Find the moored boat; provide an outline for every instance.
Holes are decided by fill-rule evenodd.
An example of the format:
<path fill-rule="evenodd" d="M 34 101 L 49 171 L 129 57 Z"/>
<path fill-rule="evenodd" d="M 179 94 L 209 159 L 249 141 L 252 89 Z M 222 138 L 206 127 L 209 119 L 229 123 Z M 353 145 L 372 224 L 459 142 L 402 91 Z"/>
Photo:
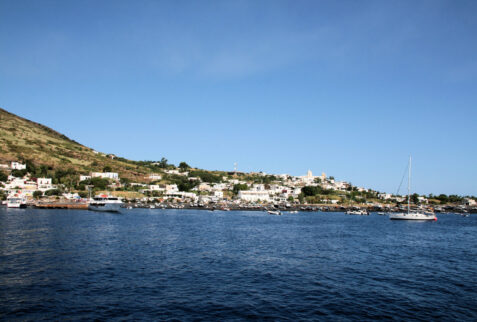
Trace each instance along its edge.
<path fill-rule="evenodd" d="M 8 199 L 7 197 L 7 202 L 6 204 L 8 208 L 26 208 L 26 200 L 20 197 L 9 197 Z"/>
<path fill-rule="evenodd" d="M 357 209 L 353 210 L 350 210 L 346 211 L 346 214 L 351 215 L 367 215 L 365 216 L 369 215 L 368 211 L 364 209 Z"/>
<path fill-rule="evenodd" d="M 408 170 L 408 185 L 407 208 L 407 213 L 403 212 L 399 213 L 393 213 L 388 216 L 392 220 L 406 220 L 427 221 L 435 221 L 438 219 L 434 213 L 426 213 L 422 211 L 417 211 L 411 212 L 410 207 L 411 177 L 411 173 L 412 159 L 410 155 L 409 159 Z"/>
<path fill-rule="evenodd" d="M 105 212 L 119 212 L 123 203 L 120 198 L 111 196 L 109 195 L 98 195 L 93 198 L 89 203 L 88 208 L 89 210 Z"/>
<path fill-rule="evenodd" d="M 410 212 L 406 213 L 393 213 L 388 216 L 392 220 L 412 220 L 429 221 L 433 221 L 437 220 L 437 218 L 434 213 L 414 212 Z"/>

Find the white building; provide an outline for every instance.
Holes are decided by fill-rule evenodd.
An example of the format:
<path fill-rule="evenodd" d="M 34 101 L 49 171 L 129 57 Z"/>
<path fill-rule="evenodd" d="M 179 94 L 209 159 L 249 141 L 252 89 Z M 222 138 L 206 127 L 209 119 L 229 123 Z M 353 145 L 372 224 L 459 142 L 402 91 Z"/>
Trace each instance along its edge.
<path fill-rule="evenodd" d="M 163 187 L 161 187 L 161 185 L 150 185 L 148 186 L 150 191 L 164 191 L 167 190 Z"/>
<path fill-rule="evenodd" d="M 266 189 L 265 190 L 265 185 L 263 184 L 254 184 L 251 189 L 253 191 L 265 191 Z"/>
<path fill-rule="evenodd" d="M 418 196 L 418 199 L 419 203 L 427 204 L 428 203 L 428 199 L 426 197 Z"/>
<path fill-rule="evenodd" d="M 11 169 L 14 170 L 22 170 L 26 169 L 26 164 L 22 164 L 18 162 L 11 162 Z"/>
<path fill-rule="evenodd" d="M 214 197 L 222 199 L 223 197 L 223 191 L 214 191 Z"/>
<path fill-rule="evenodd" d="M 213 185 L 212 190 L 215 191 L 220 191 L 225 190 L 230 188 L 230 185 L 225 183 L 217 183 Z"/>
<path fill-rule="evenodd" d="M 179 190 L 176 184 L 169 184 L 171 185 L 166 185 L 165 189 L 166 193 L 167 194 L 171 194 L 175 193 L 180 191 Z"/>
<path fill-rule="evenodd" d="M 130 186 L 135 187 L 133 186 L 146 187 L 147 185 L 143 183 L 130 183 Z"/>
<path fill-rule="evenodd" d="M 23 178 L 8 177 L 12 179 L 5 185 L 5 186 L 4 190 L 9 191 L 9 195 L 17 194 L 19 195 L 28 196 L 32 196 L 33 192 L 37 190 L 37 186 L 36 182 L 27 180 Z"/>
<path fill-rule="evenodd" d="M 118 173 L 110 172 L 93 172 L 91 176 L 94 178 L 95 177 L 105 178 L 107 179 L 118 180 L 119 178 L 119 177 Z"/>
<path fill-rule="evenodd" d="M 188 175 L 188 172 L 181 172 L 177 169 L 167 169 L 169 170 L 164 170 L 164 172 L 168 174 L 172 174 L 186 176 Z"/>
<path fill-rule="evenodd" d="M 80 182 L 83 181 L 90 180 L 91 178 L 91 176 L 85 175 L 80 175 Z"/>
<path fill-rule="evenodd" d="M 149 179 L 154 181 L 159 180 L 163 179 L 162 178 L 162 176 L 156 173 L 153 173 L 148 176 Z"/>
<path fill-rule="evenodd" d="M 211 184 L 205 183 L 200 183 L 197 188 L 198 191 L 211 191 L 212 189 L 213 188 L 209 185 Z"/>
<path fill-rule="evenodd" d="M 386 200 L 392 199 L 392 194 L 386 193 L 379 193 L 378 196 L 379 199 Z"/>
<path fill-rule="evenodd" d="M 308 185 L 314 183 L 314 177 L 311 170 L 308 170 L 307 175 L 305 176 L 301 176 L 299 177 L 301 182 Z"/>
<path fill-rule="evenodd" d="M 238 194 L 238 198 L 245 201 L 253 202 L 262 201 L 267 201 L 267 203 L 270 199 L 269 194 L 267 191 L 262 191 L 244 190 L 240 190 Z"/>
<path fill-rule="evenodd" d="M 38 190 L 43 191 L 52 190 L 50 189 L 55 189 L 56 187 L 52 185 L 52 179 L 50 178 L 38 178 L 37 181 L 37 186 Z"/>
<path fill-rule="evenodd" d="M 302 189 L 298 187 L 299 188 L 294 188 L 292 193 L 293 197 L 298 197 L 300 194 Z"/>
<path fill-rule="evenodd" d="M 476 200 L 469 198 L 465 198 L 464 201 L 465 204 L 469 206 L 476 206 L 477 204 Z"/>
<path fill-rule="evenodd" d="M 346 191 L 350 186 L 351 185 L 347 182 L 341 181 L 336 181 L 335 183 L 334 181 L 334 186 L 335 190 Z"/>

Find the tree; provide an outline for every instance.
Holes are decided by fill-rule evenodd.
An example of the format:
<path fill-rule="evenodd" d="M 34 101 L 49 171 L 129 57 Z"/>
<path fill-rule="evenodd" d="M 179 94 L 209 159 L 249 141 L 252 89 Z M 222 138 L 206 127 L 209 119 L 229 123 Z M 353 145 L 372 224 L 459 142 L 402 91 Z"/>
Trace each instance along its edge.
<path fill-rule="evenodd" d="M 444 194 L 440 194 L 440 195 L 435 197 L 435 199 L 439 200 L 441 204 L 445 204 L 445 203 L 449 202 L 449 200 L 448 196 Z"/>
<path fill-rule="evenodd" d="M 26 169 L 20 170 L 15 169 L 11 171 L 11 175 L 15 177 L 21 178 L 25 176 L 27 174 L 27 170 Z"/>
<path fill-rule="evenodd" d="M 81 198 L 87 198 L 88 196 L 88 192 L 84 191 L 79 191 L 78 194 Z"/>
<path fill-rule="evenodd" d="M 41 191 L 37 190 L 33 192 L 33 196 L 35 199 L 39 199 L 43 194 Z"/>
<path fill-rule="evenodd" d="M 417 204 L 419 201 L 419 195 L 416 193 L 415 193 L 411 195 L 410 201 L 415 204 Z"/>
<path fill-rule="evenodd" d="M 46 191 L 43 193 L 47 196 L 51 196 L 55 195 L 57 196 L 61 195 L 61 191 L 58 189 L 51 189 Z"/>
<path fill-rule="evenodd" d="M 109 184 L 109 180 L 102 178 L 96 177 L 91 179 L 91 184 L 95 186 L 94 187 L 99 189 L 102 190 L 106 189 Z"/>
<path fill-rule="evenodd" d="M 237 193 L 241 190 L 248 190 L 248 186 L 245 184 L 235 184 L 233 188 L 233 193 L 235 194 L 239 194 Z"/>
<path fill-rule="evenodd" d="M 182 171 L 185 171 L 191 167 L 185 162 L 180 162 L 179 167 Z"/>
<path fill-rule="evenodd" d="M 41 165 L 38 172 L 37 172 L 40 176 L 45 177 L 48 175 L 48 166 L 44 165 Z"/>
<path fill-rule="evenodd" d="M 103 168 L 103 172 L 112 172 L 112 168 L 109 166 L 104 166 Z"/>
<path fill-rule="evenodd" d="M 31 173 L 35 173 L 37 169 L 36 167 L 31 160 L 25 160 L 24 163 L 25 163 L 27 172 Z"/>
<path fill-rule="evenodd" d="M 0 172 L 0 181 L 2 182 L 6 182 L 8 178 L 7 174 L 1 171 Z"/>
<path fill-rule="evenodd" d="M 302 192 L 304 195 L 305 196 L 315 196 L 320 194 L 325 195 L 331 194 L 335 191 L 333 190 L 329 190 L 321 188 L 323 187 L 317 186 L 306 186 L 302 188 Z"/>
<path fill-rule="evenodd" d="M 293 202 L 294 201 L 294 197 L 290 195 L 287 199 L 288 202 Z"/>
<path fill-rule="evenodd" d="M 168 160 L 167 159 L 163 157 L 163 159 L 162 157 L 159 163 L 159 167 L 162 168 L 167 168 L 168 164 Z"/>
<path fill-rule="evenodd" d="M 305 197 L 303 193 L 304 192 L 300 193 L 298 197 L 300 204 L 303 204 L 304 202 Z"/>

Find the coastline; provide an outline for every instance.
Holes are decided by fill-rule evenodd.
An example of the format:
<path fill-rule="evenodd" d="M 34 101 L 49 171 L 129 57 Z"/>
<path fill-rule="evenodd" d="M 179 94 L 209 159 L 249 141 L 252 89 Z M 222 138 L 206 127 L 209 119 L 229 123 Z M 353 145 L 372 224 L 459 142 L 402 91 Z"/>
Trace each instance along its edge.
<path fill-rule="evenodd" d="M 257 211 L 278 210 L 284 212 L 294 211 L 303 212 L 345 212 L 351 210 L 361 209 L 366 210 L 370 213 L 375 213 L 379 212 L 390 213 L 402 212 L 404 208 L 394 207 L 382 207 L 365 205 L 357 206 L 329 205 L 293 205 L 289 206 L 277 205 L 238 205 L 234 204 L 202 205 L 204 206 L 182 203 L 177 204 L 163 203 L 124 203 L 123 209 L 131 208 L 150 209 L 177 209 L 196 210 L 219 211 Z M 81 210 L 88 210 L 88 202 L 36 202 L 38 203 L 28 204 L 26 207 L 38 209 L 58 209 Z M 434 212 L 443 214 L 450 213 L 464 214 L 463 213 L 473 214 L 477 213 L 477 207 L 468 207 L 464 208 L 457 206 L 446 206 L 441 209 L 434 209 Z"/>

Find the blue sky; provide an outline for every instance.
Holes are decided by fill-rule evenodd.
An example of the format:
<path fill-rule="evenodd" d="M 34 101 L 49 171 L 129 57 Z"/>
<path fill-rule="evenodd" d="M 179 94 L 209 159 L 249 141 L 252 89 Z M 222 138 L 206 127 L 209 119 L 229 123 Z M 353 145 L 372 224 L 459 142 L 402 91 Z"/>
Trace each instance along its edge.
<path fill-rule="evenodd" d="M 414 159 L 413 190 L 420 193 L 477 194 L 477 156 L 475 128 L 477 117 L 477 2 L 473 1 L 69 1 L 1 1 L 0 5 L 0 106 L 14 113 L 49 126 L 90 147 L 136 160 L 157 160 L 163 157 L 176 164 L 181 161 L 206 169 L 230 170 L 237 161 L 239 170 L 300 175 L 310 169 L 317 174 L 323 172 L 354 184 L 395 193 L 410 152 Z"/>

